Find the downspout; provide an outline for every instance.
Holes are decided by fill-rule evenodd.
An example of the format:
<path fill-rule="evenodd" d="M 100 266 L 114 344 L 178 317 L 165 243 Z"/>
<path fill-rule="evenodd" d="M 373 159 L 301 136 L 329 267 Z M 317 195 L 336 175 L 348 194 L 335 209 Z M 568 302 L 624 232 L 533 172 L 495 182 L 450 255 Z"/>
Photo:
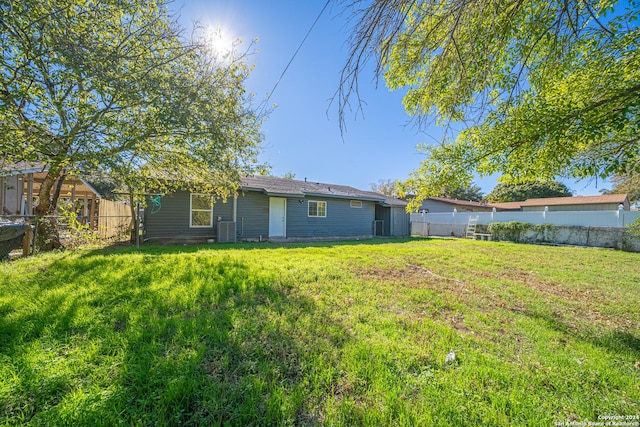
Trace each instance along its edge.
<path fill-rule="evenodd" d="M 234 228 L 235 232 L 234 241 L 235 243 L 237 240 L 238 235 L 237 222 L 237 193 L 234 194 L 232 213 L 232 220 L 234 224 Z"/>
<path fill-rule="evenodd" d="M 232 221 L 235 222 L 237 221 L 237 194 L 234 194 L 233 206 L 232 215 Z"/>

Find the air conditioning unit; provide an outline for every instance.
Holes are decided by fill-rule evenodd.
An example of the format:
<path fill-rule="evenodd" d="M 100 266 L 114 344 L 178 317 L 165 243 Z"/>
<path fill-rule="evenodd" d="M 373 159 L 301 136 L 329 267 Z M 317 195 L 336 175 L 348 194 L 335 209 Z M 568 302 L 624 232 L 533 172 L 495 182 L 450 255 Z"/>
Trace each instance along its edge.
<path fill-rule="evenodd" d="M 219 221 L 217 224 L 217 241 L 220 243 L 225 243 L 236 242 L 236 223 L 232 221 Z"/>

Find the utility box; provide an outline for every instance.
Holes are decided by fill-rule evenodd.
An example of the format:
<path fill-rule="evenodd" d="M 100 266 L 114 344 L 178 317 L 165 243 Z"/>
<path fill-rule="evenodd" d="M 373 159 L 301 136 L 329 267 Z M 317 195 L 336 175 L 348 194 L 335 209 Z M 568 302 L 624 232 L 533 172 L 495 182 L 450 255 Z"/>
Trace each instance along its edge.
<path fill-rule="evenodd" d="M 217 224 L 217 241 L 220 243 L 236 243 L 236 223 L 232 221 L 219 221 Z"/>

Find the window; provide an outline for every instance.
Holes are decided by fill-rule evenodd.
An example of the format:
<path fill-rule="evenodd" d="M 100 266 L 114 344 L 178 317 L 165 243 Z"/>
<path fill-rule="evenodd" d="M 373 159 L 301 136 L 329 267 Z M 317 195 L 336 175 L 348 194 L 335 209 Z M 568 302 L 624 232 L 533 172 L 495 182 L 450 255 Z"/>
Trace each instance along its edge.
<path fill-rule="evenodd" d="M 209 228 L 213 226 L 213 198 L 211 195 L 201 194 L 193 194 L 192 192 L 190 199 L 190 228 Z"/>
<path fill-rule="evenodd" d="M 350 202 L 350 207 L 353 208 L 362 208 L 362 201 L 352 200 Z"/>
<path fill-rule="evenodd" d="M 308 217 L 326 217 L 327 213 L 327 203 L 322 201 L 308 201 Z"/>

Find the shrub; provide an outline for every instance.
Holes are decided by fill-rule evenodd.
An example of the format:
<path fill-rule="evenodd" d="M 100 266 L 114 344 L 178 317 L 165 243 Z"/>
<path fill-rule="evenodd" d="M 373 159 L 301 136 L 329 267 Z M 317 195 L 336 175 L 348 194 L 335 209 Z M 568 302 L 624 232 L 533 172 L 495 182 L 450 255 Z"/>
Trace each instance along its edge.
<path fill-rule="evenodd" d="M 504 240 L 519 241 L 522 233 L 530 229 L 531 229 L 532 225 L 528 223 L 517 221 L 511 221 L 509 222 L 499 222 L 489 223 L 488 228 L 489 232 L 493 235 L 495 240 Z"/>
<path fill-rule="evenodd" d="M 628 232 L 632 235 L 636 237 L 640 237 L 640 217 L 637 217 L 633 222 L 628 225 Z"/>

